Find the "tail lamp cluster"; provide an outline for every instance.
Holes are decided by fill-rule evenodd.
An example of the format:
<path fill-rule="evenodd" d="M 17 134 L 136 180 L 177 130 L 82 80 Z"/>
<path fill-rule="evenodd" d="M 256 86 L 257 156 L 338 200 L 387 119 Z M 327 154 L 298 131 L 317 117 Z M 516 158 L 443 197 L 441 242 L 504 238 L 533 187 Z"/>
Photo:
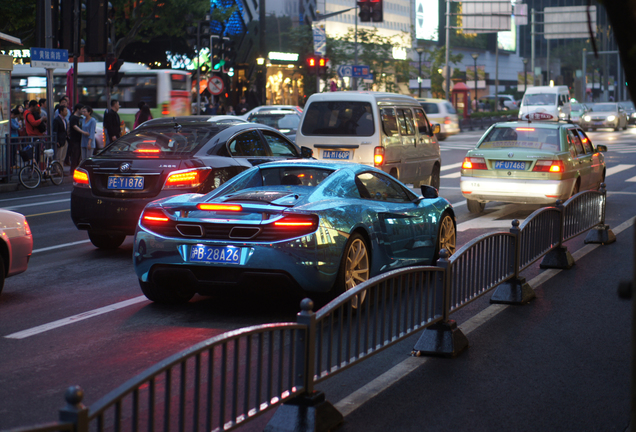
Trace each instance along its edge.
<path fill-rule="evenodd" d="M 201 185 L 207 178 L 211 171 L 210 169 L 204 169 L 194 168 L 196 169 L 180 170 L 169 173 L 164 183 L 163 190 L 177 189 L 184 189 L 195 188 Z M 73 173 L 73 178 L 74 186 L 90 188 L 91 187 L 89 175 L 87 171 L 81 168 L 76 168 Z"/>
<path fill-rule="evenodd" d="M 561 160 L 538 160 L 535 165 L 532 171 L 535 172 L 539 172 L 560 173 L 564 172 L 565 167 Z M 462 169 L 486 170 L 488 169 L 485 158 L 479 157 L 466 157 L 462 164 Z"/>
<path fill-rule="evenodd" d="M 384 147 L 378 146 L 374 148 L 374 166 L 378 167 L 383 165 L 385 161 L 385 151 Z"/>

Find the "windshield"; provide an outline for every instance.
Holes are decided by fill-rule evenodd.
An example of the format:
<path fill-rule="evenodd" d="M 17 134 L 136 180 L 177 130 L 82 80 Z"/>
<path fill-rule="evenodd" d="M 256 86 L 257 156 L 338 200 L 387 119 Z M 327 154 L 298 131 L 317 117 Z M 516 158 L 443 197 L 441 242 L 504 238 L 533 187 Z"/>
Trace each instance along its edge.
<path fill-rule="evenodd" d="M 515 148 L 535 149 L 539 150 L 558 151 L 560 148 L 559 130 L 554 129 L 527 127 L 496 127 L 491 130 L 479 146 L 480 149 Z"/>
<path fill-rule="evenodd" d="M 342 101 L 334 101 L 330 102 L 313 102 L 306 111 L 303 123 L 302 134 L 307 135 L 348 136 L 372 136 L 375 132 L 371 103 L 365 102 Z"/>
<path fill-rule="evenodd" d="M 254 122 L 267 125 L 283 131 L 297 130 L 300 118 L 297 114 L 289 113 L 269 113 L 258 113 L 251 116 L 248 120 Z"/>
<path fill-rule="evenodd" d="M 592 107 L 592 111 L 599 112 L 616 112 L 617 110 L 617 105 L 615 104 L 596 104 Z"/>
<path fill-rule="evenodd" d="M 634 104 L 631 102 L 623 102 L 619 104 L 622 108 L 626 110 L 631 110 L 632 112 L 635 108 L 634 109 Z"/>
<path fill-rule="evenodd" d="M 134 154 L 142 156 L 167 157 L 172 157 L 176 155 L 192 154 L 200 148 L 219 132 L 219 128 L 212 127 L 209 125 L 194 127 L 195 126 L 186 126 L 179 128 L 167 126 L 137 129 L 121 138 L 105 148 L 100 154 L 103 155 L 127 155 Z"/>
<path fill-rule="evenodd" d="M 523 99 L 523 105 L 528 106 L 547 106 L 556 105 L 557 98 L 557 94 L 547 93 L 540 94 L 526 94 Z"/>
<path fill-rule="evenodd" d="M 572 104 L 571 105 L 571 110 L 574 111 L 580 111 L 584 110 L 584 106 L 580 104 L 574 103 Z"/>

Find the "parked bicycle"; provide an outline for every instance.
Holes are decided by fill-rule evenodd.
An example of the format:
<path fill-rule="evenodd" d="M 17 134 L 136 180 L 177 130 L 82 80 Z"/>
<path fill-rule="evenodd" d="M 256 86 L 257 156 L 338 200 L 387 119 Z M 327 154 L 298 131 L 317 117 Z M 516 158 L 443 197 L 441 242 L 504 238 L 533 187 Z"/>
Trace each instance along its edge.
<path fill-rule="evenodd" d="M 25 188 L 32 189 L 38 187 L 43 179 L 50 179 L 54 185 L 60 185 L 63 179 L 64 173 L 63 167 L 61 163 L 52 159 L 54 153 L 54 149 L 47 149 L 43 151 L 45 158 L 46 169 L 40 170 L 38 161 L 36 159 L 33 145 L 28 145 L 20 150 L 20 155 L 24 162 L 29 162 L 19 171 L 19 181 Z"/>

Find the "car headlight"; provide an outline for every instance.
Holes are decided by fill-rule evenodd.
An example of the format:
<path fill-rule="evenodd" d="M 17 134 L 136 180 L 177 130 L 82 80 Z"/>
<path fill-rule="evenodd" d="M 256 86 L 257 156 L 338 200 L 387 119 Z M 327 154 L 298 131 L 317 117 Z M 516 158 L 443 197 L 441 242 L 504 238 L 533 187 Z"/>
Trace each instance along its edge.
<path fill-rule="evenodd" d="M 631 117 L 636 118 L 636 112 L 635 112 L 631 114 Z"/>
<path fill-rule="evenodd" d="M 587 115 L 583 117 L 584 121 L 589 121 L 591 120 L 591 116 Z"/>
<path fill-rule="evenodd" d="M 614 121 L 616 118 L 616 116 L 612 115 L 611 115 L 607 117 L 607 121 Z"/>
<path fill-rule="evenodd" d="M 565 118 L 566 116 L 566 114 L 562 112 L 560 114 L 559 112 L 559 117 L 561 118 Z"/>

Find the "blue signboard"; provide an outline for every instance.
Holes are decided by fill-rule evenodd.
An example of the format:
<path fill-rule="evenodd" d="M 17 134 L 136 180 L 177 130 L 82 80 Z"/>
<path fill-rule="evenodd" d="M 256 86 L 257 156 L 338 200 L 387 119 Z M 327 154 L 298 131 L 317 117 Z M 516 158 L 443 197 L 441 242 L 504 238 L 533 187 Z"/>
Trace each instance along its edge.
<path fill-rule="evenodd" d="M 341 77 L 353 77 L 369 79 L 367 77 L 371 74 L 369 66 L 363 65 L 342 65 L 337 68 L 337 74 Z"/>
<path fill-rule="evenodd" d="M 64 49 L 34 48 L 30 48 L 31 60 L 31 67 L 56 68 L 69 68 L 68 59 L 68 50 Z"/>

